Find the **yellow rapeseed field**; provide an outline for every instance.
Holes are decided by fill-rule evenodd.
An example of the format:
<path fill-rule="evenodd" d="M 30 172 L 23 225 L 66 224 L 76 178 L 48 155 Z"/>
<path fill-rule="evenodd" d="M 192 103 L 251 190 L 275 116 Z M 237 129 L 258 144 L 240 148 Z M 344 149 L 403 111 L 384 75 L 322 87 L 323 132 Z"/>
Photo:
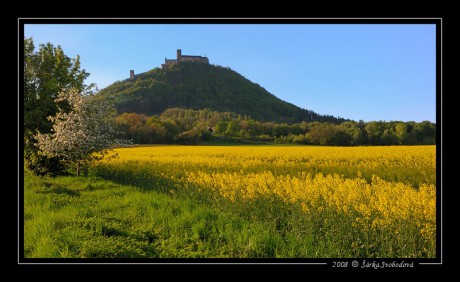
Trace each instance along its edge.
<path fill-rule="evenodd" d="M 116 149 L 119 158 L 103 160 L 98 164 L 99 168 L 109 168 L 113 179 L 118 178 L 133 184 L 143 182 L 144 186 L 150 184 L 173 195 L 178 194 L 197 193 L 211 203 L 218 204 L 227 209 L 244 210 L 251 213 L 263 208 L 275 213 L 277 209 L 267 209 L 270 205 L 287 206 L 297 209 L 322 232 L 329 232 L 326 236 L 336 236 L 356 254 L 378 256 L 434 257 L 436 252 L 436 146 L 357 147 L 269 146 L 153 146 L 151 147 L 123 148 Z"/>

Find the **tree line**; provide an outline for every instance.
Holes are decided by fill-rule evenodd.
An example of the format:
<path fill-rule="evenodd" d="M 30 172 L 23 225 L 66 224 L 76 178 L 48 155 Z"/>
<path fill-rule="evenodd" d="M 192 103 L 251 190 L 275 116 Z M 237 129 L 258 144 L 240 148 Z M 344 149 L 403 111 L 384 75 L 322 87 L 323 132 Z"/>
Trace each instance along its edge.
<path fill-rule="evenodd" d="M 249 115 L 240 115 L 230 112 L 220 112 L 207 109 L 196 110 L 179 108 L 171 108 L 166 110 L 160 115 L 149 116 L 145 114 L 123 113 L 115 117 L 115 127 L 123 136 L 138 144 L 197 144 L 203 141 L 256 142 L 271 142 L 279 144 L 287 144 L 291 143 L 304 144 L 340 146 L 375 145 L 409 145 L 436 144 L 436 124 L 428 121 L 419 122 L 385 121 L 358 122 L 354 121 L 346 121 L 339 124 L 314 121 L 289 124 L 285 123 L 263 122 L 252 119 Z"/>

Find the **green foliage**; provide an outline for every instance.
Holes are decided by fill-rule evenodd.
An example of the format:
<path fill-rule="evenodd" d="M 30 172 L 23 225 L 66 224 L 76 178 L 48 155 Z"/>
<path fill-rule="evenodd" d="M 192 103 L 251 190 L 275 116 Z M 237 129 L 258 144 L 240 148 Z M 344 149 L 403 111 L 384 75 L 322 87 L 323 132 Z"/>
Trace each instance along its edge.
<path fill-rule="evenodd" d="M 253 83 L 241 75 L 229 68 L 199 63 L 184 63 L 177 65 L 172 65 L 165 69 L 156 68 L 150 71 L 137 75 L 134 81 L 128 79 L 116 82 L 99 92 L 100 96 L 113 98 L 119 112 L 125 112 L 152 115 L 158 115 L 169 108 L 208 109 L 221 112 L 233 112 L 241 115 L 241 119 L 250 118 L 262 121 L 271 121 L 291 123 L 303 121 L 316 120 L 333 122 L 337 123 L 344 120 L 330 116 L 323 116 L 303 109 L 279 99 L 257 84 Z"/>
<path fill-rule="evenodd" d="M 28 168 L 37 174 L 55 174 L 62 171 L 63 166 L 57 158 L 50 158 L 38 155 L 38 150 L 36 146 L 36 141 L 34 137 L 36 133 L 51 133 L 52 123 L 46 118 L 56 115 L 58 108 L 54 100 L 61 91 L 75 88 L 82 92 L 89 92 L 95 85 L 85 85 L 84 82 L 89 75 L 84 69 L 81 69 L 79 56 L 73 59 L 66 56 L 60 46 L 55 47 L 50 43 L 40 45 L 38 51 L 35 51 L 35 47 L 32 38 L 24 38 L 24 60 L 23 64 L 24 72 L 24 78 L 23 82 L 24 90 L 24 98 L 23 102 L 24 116 L 24 146 L 25 162 Z"/>
<path fill-rule="evenodd" d="M 275 144 L 288 144 L 293 143 L 293 137 L 295 136 L 281 136 L 277 138 L 274 141 Z"/>
<path fill-rule="evenodd" d="M 307 132 L 305 131 L 301 128 L 299 124 L 294 124 L 290 126 L 289 131 L 290 134 L 295 135 L 305 134 Z"/>
<path fill-rule="evenodd" d="M 158 116 L 148 116 L 144 114 L 124 113 L 116 117 L 115 121 L 117 130 L 124 132 L 124 137 L 131 139 L 138 144 L 154 144 L 158 143 L 167 144 L 175 143 L 186 144 L 196 144 L 203 141 L 228 142 L 238 142 L 261 143 L 274 142 L 278 144 L 287 144 L 291 143 L 342 146 L 377 145 L 394 145 L 435 144 L 436 138 L 436 125 L 427 121 L 421 123 L 409 122 L 362 122 L 347 121 L 340 124 L 313 122 L 305 122 L 289 125 L 285 123 L 261 122 L 229 112 L 219 112 L 208 109 L 195 110 L 176 108 L 170 108 Z"/>
<path fill-rule="evenodd" d="M 336 146 L 348 146 L 351 144 L 352 138 L 349 134 L 343 131 L 339 130 L 333 134 L 330 139 L 328 143 L 329 145 Z"/>
<path fill-rule="evenodd" d="M 227 128 L 224 133 L 226 136 L 233 137 L 237 137 L 239 136 L 240 126 L 238 122 L 236 121 L 231 121 L 230 123 L 229 121 Z"/>
<path fill-rule="evenodd" d="M 282 136 L 286 136 L 289 135 L 290 129 L 289 125 L 285 123 L 281 123 L 283 124 L 276 124 L 273 128 L 273 136 L 278 137 Z"/>
<path fill-rule="evenodd" d="M 349 146 L 350 145 L 360 145 L 367 144 L 366 136 L 367 132 L 364 132 L 366 131 L 362 129 L 363 124 L 349 121 L 351 122 L 345 122 L 341 124 L 340 123 L 340 128 L 346 133 L 350 136 Z"/>
<path fill-rule="evenodd" d="M 290 143 L 299 144 L 308 144 L 310 143 L 308 139 L 303 135 L 302 134 L 296 135 L 291 134 L 286 136 L 281 136 L 275 139 L 274 142 L 276 144 L 292 144 Z"/>
<path fill-rule="evenodd" d="M 338 128 L 331 124 L 325 123 L 314 127 L 310 129 L 310 130 L 307 135 L 308 139 L 314 144 L 325 145 L 337 145 L 333 143 L 335 143 L 337 138 L 335 136 L 340 132 L 339 128 Z"/>
<path fill-rule="evenodd" d="M 220 134 L 225 134 L 223 133 L 227 130 L 228 124 L 230 122 L 222 120 L 218 122 L 215 127 L 215 133 Z"/>
<path fill-rule="evenodd" d="M 201 140 L 202 134 L 203 133 L 197 130 L 194 129 L 180 133 L 175 140 L 177 143 L 182 144 L 198 144 Z"/>
<path fill-rule="evenodd" d="M 27 166 L 34 174 L 43 176 L 44 175 L 57 176 L 55 175 L 63 174 L 66 168 L 63 162 L 59 158 L 55 157 L 48 157 L 38 154 L 38 152 L 30 150 L 24 150 L 24 156 L 25 162 Z"/>

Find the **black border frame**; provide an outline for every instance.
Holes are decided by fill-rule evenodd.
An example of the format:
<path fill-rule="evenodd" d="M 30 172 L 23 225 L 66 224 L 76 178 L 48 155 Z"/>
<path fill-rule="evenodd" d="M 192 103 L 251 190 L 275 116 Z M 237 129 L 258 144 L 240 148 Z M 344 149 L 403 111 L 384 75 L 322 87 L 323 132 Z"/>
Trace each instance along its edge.
<path fill-rule="evenodd" d="M 227 18 L 18 18 L 17 24 L 18 56 L 18 72 L 17 76 L 18 90 L 18 187 L 17 195 L 18 201 L 17 236 L 18 234 L 17 248 L 18 256 L 17 265 L 92 265 L 96 264 L 109 265 L 150 265 L 175 266 L 180 265 L 184 266 L 197 265 L 262 265 L 266 266 L 281 265 L 299 265 L 332 269 L 334 262 L 348 262 L 348 269 L 360 269 L 363 261 L 380 263 L 385 262 L 389 263 L 396 262 L 413 262 L 414 268 L 427 265 L 443 265 L 445 235 L 443 231 L 443 130 L 442 122 L 443 114 L 443 18 L 281 18 L 232 18 Z M 437 189 L 436 193 L 437 217 L 437 243 L 436 258 L 432 259 L 388 258 L 368 259 L 364 258 L 284 259 L 40 259 L 24 258 L 24 228 L 23 224 L 24 188 L 23 174 L 24 175 L 22 142 L 24 133 L 22 129 L 23 119 L 23 104 L 21 100 L 24 91 L 22 83 L 23 73 L 22 63 L 23 51 L 24 25 L 29 24 L 161 24 L 167 24 L 436 24 L 436 118 L 437 130 L 436 143 Z M 349 267 L 355 261 L 359 261 L 359 267 L 355 268 Z M 372 267 L 363 269 L 372 269 Z"/>

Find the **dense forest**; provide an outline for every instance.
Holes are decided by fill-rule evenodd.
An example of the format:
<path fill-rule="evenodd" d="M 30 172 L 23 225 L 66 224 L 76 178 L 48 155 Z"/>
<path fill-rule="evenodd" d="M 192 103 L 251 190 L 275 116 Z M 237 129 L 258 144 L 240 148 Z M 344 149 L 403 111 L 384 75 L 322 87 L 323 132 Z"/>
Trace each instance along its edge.
<path fill-rule="evenodd" d="M 98 95 L 105 99 L 112 99 L 117 109 L 120 113 L 124 112 L 151 115 L 159 115 L 168 108 L 185 108 L 197 110 L 206 108 L 221 112 L 232 112 L 242 115 L 249 116 L 255 120 L 291 123 L 306 121 L 314 121 L 338 123 L 346 121 L 342 118 L 338 118 L 328 115 L 321 115 L 309 110 L 303 109 L 281 100 L 257 84 L 250 81 L 230 68 L 199 63 L 183 63 L 172 65 L 165 69 L 157 68 L 135 76 L 133 80 L 128 79 L 116 82 L 100 91 Z"/>
<path fill-rule="evenodd" d="M 405 145 L 436 144 L 436 125 L 428 121 L 417 123 L 412 121 L 408 122 L 394 121 L 389 122 L 381 121 L 364 122 L 346 121 L 339 124 L 319 121 L 294 123 L 293 124 L 257 121 L 248 116 L 229 112 L 219 112 L 208 109 L 196 110 L 176 108 L 169 108 L 159 115 L 150 116 L 145 114 L 127 113 L 122 113 L 115 118 L 116 129 L 120 132 L 121 137 L 132 139 L 134 143 L 141 144 L 171 143 L 186 144 L 197 144 L 204 141 L 240 142 L 253 143 L 271 143 L 286 144 L 290 143 L 345 146 L 364 145 Z"/>

